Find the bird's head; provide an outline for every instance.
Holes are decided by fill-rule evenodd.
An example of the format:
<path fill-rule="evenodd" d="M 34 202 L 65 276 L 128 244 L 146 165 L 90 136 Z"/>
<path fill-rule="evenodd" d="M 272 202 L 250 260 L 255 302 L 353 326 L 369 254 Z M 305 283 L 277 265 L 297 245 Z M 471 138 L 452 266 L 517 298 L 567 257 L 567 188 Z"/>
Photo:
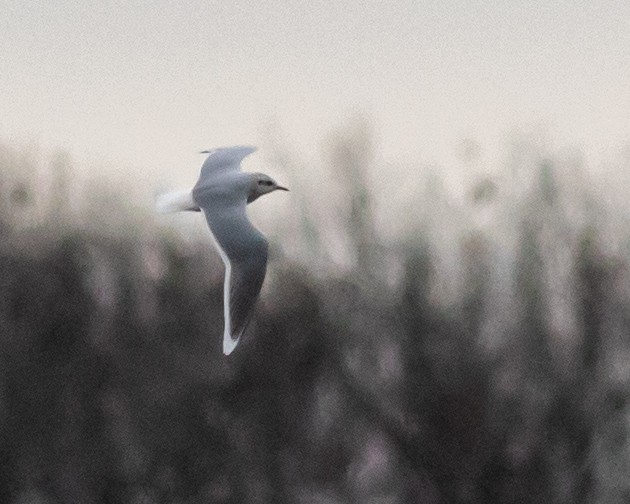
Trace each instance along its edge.
<path fill-rule="evenodd" d="M 254 173 L 252 179 L 248 196 L 247 202 L 250 203 L 263 195 L 278 190 L 288 191 L 289 189 L 280 185 L 267 175 L 260 173 Z"/>

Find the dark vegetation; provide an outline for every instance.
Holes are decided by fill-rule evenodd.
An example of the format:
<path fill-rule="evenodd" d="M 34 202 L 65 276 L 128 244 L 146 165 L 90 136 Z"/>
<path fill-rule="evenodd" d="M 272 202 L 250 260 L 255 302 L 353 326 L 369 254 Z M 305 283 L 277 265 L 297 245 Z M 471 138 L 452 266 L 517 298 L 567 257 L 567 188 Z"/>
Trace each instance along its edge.
<path fill-rule="evenodd" d="M 369 136 L 362 128 L 341 133 L 330 145 L 328 160 L 341 197 L 334 201 L 335 230 L 319 227 L 308 197 L 291 230 L 276 232 L 274 247 L 297 240 L 296 253 L 272 260 L 267 286 L 248 336 L 230 359 L 222 356 L 221 268 L 204 235 L 192 244 L 134 214 L 112 226 L 102 221 L 121 215 L 109 208 L 97 218 L 77 218 L 82 213 L 69 205 L 71 160 L 61 155 L 48 166 L 50 192 L 36 186 L 30 159 L 9 147 L 0 149 L 0 502 L 13 503 L 512 503 L 621 503 L 630 501 L 630 292 L 626 217 L 578 160 L 528 145 L 514 145 L 503 174 L 484 175 L 475 150 L 466 149 L 461 162 L 469 177 L 457 197 L 450 196 L 435 171 L 417 170 L 415 205 L 403 204 L 404 232 L 386 239 L 376 224 L 387 213 L 370 177 L 381 169 L 371 153 Z M 325 268 L 327 248 L 339 236 L 344 240 L 342 266 Z M 278 162 L 290 173 L 295 161 L 278 150 Z"/>

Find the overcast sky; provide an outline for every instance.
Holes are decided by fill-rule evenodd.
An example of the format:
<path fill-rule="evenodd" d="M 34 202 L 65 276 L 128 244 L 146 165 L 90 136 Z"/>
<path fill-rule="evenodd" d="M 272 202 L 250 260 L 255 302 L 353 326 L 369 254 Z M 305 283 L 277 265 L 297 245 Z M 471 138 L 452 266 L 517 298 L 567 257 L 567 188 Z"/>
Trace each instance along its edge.
<path fill-rule="evenodd" d="M 44 148 L 65 147 L 78 159 L 98 159 L 148 173 L 190 163 L 198 149 L 227 144 L 260 143 L 269 124 L 278 127 L 295 147 L 307 155 L 317 150 L 326 134 L 356 110 L 373 120 L 381 152 L 389 158 L 440 159 L 463 137 L 476 138 L 486 149 L 493 149 L 515 128 L 544 123 L 561 142 L 580 145 L 594 153 L 630 142 L 630 1 L 622 0 L 564 1 L 451 0 L 370 2 L 365 0 L 205 1 L 45 1 L 0 0 L 0 141 L 21 144 L 33 142 Z"/>

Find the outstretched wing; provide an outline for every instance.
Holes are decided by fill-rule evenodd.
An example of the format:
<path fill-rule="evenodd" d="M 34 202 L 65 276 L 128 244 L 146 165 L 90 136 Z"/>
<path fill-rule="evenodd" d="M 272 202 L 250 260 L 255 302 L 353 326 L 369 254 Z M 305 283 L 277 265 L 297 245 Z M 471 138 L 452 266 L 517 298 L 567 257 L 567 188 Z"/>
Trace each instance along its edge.
<path fill-rule="evenodd" d="M 226 205 L 226 201 L 218 203 L 205 202 L 202 207 L 211 232 L 225 266 L 224 295 L 224 317 L 225 321 L 223 347 L 224 354 L 229 355 L 237 345 L 250 320 L 266 274 L 268 247 L 266 239 L 248 220 L 246 212 L 246 202 L 243 197 L 242 201 Z"/>
<path fill-rule="evenodd" d="M 257 147 L 247 146 L 237 146 L 233 147 L 225 147 L 201 152 L 209 154 L 201 168 L 200 182 L 208 177 L 212 177 L 220 173 L 239 170 L 241 161 L 247 156 L 257 150 Z"/>

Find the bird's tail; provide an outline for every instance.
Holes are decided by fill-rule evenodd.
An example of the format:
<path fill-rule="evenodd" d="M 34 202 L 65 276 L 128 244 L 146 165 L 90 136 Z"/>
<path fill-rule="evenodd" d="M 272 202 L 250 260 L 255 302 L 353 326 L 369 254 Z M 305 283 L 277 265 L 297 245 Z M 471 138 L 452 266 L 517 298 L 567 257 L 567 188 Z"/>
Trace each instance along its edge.
<path fill-rule="evenodd" d="M 159 196 L 156 200 L 156 210 L 160 213 L 166 213 L 182 211 L 198 211 L 200 210 L 198 206 L 193 200 L 191 191 L 176 191 L 174 192 L 170 192 Z"/>

